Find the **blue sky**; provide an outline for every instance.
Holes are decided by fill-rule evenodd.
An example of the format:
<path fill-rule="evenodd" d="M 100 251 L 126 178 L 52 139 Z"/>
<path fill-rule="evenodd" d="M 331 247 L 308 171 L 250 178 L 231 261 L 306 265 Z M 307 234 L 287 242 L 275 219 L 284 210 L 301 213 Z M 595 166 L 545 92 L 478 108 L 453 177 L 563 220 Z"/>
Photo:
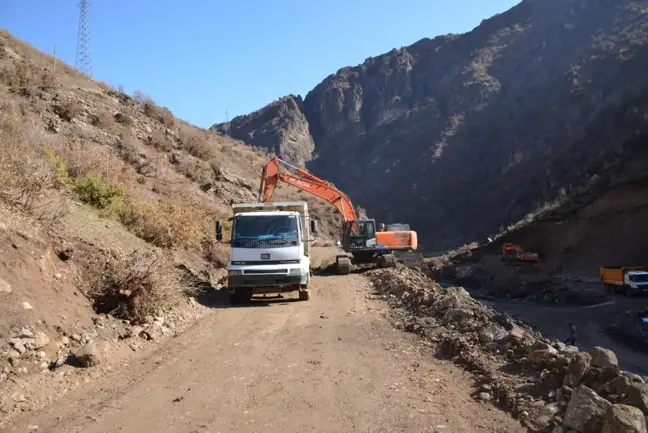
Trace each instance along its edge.
<path fill-rule="evenodd" d="M 203 128 L 224 120 L 226 109 L 230 118 L 253 111 L 280 97 L 291 93 L 304 95 L 324 78 L 342 67 L 362 63 L 365 59 L 414 42 L 422 38 L 449 33 L 463 33 L 476 27 L 484 19 L 509 9 L 520 1 L 514 0 L 346 0 L 309 0 L 239 1 L 205 0 L 169 1 L 137 0 L 95 0 L 91 2 L 90 21 L 94 78 L 116 86 L 121 84 L 128 93 L 138 90 L 148 94 L 159 104 L 169 108 L 179 117 Z M 0 26 L 40 49 L 51 53 L 56 44 L 58 57 L 71 64 L 75 63 L 78 16 L 78 0 L 0 0 Z"/>

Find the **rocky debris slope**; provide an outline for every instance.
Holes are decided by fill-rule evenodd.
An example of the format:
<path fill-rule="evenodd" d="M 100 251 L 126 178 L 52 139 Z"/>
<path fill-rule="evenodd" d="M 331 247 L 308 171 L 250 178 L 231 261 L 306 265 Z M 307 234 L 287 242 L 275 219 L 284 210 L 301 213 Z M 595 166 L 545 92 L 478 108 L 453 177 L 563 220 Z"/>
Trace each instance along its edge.
<path fill-rule="evenodd" d="M 142 324 L 120 319 L 107 314 L 93 316 L 92 325 L 81 327 L 74 331 L 46 332 L 48 328 L 45 323 L 37 323 L 33 326 L 16 327 L 10 331 L 6 344 L 0 348 L 0 428 L 20 413 L 38 410 L 81 385 L 114 369 L 118 369 L 127 357 L 149 352 L 153 347 L 180 332 L 209 310 L 190 298 L 185 305 L 159 316 L 147 316 Z"/>
<path fill-rule="evenodd" d="M 632 432 L 646 432 L 645 415 L 648 415 L 648 385 L 644 378 L 630 372 L 620 371 L 615 353 L 597 346 L 589 352 L 583 352 L 576 347 L 549 340 L 523 324 L 476 301 L 461 287 L 443 288 L 421 273 L 407 268 L 392 270 L 373 270 L 367 273 L 377 292 L 393 306 L 396 324 L 407 331 L 416 333 L 436 348 L 439 357 L 450 359 L 473 373 L 476 380 L 475 399 L 492 403 L 509 411 L 533 431 L 558 433 L 567 432 L 589 433 Z"/>
<path fill-rule="evenodd" d="M 331 74 L 304 97 L 304 111 L 316 148 L 308 167 L 316 174 L 334 183 L 374 217 L 387 222 L 409 222 L 429 250 L 443 250 L 491 234 L 543 208 L 585 190 L 601 191 L 611 185 L 645 177 L 648 158 L 642 144 L 648 131 L 646 122 L 648 83 L 646 76 L 648 41 L 648 19 L 643 1 L 525 0 L 508 11 L 486 20 L 469 33 L 425 39 Z M 240 120 L 257 132 L 253 141 L 240 135 L 243 142 L 264 143 L 255 119 L 263 110 Z M 282 134 L 275 128 L 269 130 L 270 137 Z"/>
<path fill-rule="evenodd" d="M 214 125 L 210 129 L 257 147 L 264 149 L 295 165 L 303 167 L 312 158 L 315 148 L 313 140 L 310 134 L 308 122 L 303 111 L 303 102 L 300 96 L 289 95 L 278 100 L 255 112 L 248 115 L 236 117 L 229 122 Z"/>

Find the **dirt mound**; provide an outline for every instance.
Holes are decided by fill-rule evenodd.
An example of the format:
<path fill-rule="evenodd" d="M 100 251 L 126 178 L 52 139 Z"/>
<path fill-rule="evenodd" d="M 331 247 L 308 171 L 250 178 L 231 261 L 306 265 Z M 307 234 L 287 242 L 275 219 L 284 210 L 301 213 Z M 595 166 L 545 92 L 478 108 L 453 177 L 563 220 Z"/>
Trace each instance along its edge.
<path fill-rule="evenodd" d="M 479 303 L 460 287 L 441 287 L 421 273 L 407 268 L 394 270 L 374 270 L 367 274 L 375 287 L 395 309 L 397 325 L 408 331 L 416 333 L 437 347 L 439 357 L 449 359 L 471 371 L 476 378 L 474 398 L 484 401 L 489 401 L 511 412 L 533 431 L 551 431 L 556 427 L 565 427 L 581 432 L 599 432 L 604 424 L 612 425 L 606 414 L 619 404 L 631 405 L 648 415 L 648 409 L 641 399 L 647 389 L 643 378 L 628 372 L 621 372 L 615 355 L 611 351 L 596 347 L 588 353 L 556 341 L 551 341 L 524 325 Z"/>

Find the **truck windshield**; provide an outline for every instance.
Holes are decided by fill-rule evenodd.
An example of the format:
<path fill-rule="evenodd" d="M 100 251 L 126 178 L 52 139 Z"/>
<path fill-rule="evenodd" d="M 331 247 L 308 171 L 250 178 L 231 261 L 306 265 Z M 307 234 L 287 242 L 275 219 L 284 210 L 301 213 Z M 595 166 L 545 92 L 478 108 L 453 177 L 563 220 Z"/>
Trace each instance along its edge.
<path fill-rule="evenodd" d="M 648 282 L 648 274 L 633 274 L 635 275 L 630 275 L 629 278 L 632 282 Z"/>
<path fill-rule="evenodd" d="M 261 215 L 257 216 L 239 216 L 234 219 L 232 241 L 259 240 L 283 240 L 290 241 L 297 240 L 298 236 L 298 226 L 297 217 L 290 215 Z"/>

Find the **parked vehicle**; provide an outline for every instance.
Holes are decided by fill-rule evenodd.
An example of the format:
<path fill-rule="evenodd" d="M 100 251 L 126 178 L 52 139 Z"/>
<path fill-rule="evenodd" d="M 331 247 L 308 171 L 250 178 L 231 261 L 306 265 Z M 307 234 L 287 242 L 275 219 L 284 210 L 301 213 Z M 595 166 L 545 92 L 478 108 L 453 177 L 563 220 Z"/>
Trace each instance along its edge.
<path fill-rule="evenodd" d="M 236 204 L 232 206 L 234 215 L 232 219 L 230 261 L 228 267 L 228 278 L 227 289 L 235 303 L 247 302 L 256 294 L 280 293 L 299 291 L 299 300 L 310 300 L 311 271 L 310 266 L 310 232 L 317 232 L 317 223 L 309 218 L 307 202 L 295 202 L 251 203 Z M 216 230 L 217 241 L 223 241 L 223 222 L 218 220 Z"/>
<path fill-rule="evenodd" d="M 648 292 L 648 272 L 644 266 L 628 266 L 622 267 L 608 266 L 600 268 L 600 276 L 606 290 L 611 293 L 635 294 Z"/>

